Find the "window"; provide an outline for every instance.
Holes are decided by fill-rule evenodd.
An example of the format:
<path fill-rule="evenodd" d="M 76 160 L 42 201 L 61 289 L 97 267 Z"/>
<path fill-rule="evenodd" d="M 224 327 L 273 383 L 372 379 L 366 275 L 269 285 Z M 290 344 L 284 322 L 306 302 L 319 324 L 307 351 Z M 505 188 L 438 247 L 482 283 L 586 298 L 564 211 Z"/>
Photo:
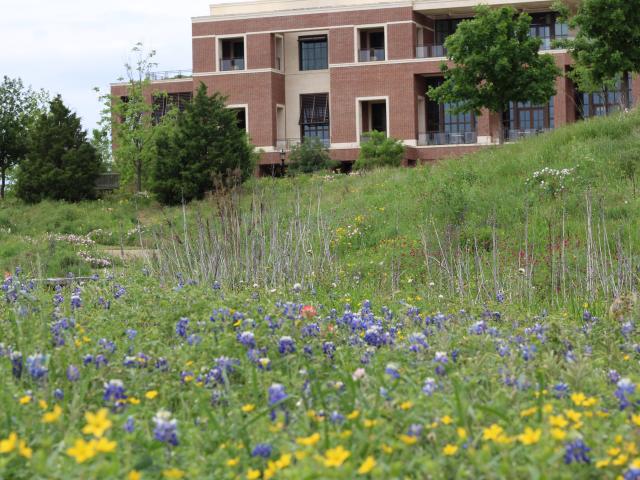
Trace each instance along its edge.
<path fill-rule="evenodd" d="M 305 37 L 299 37 L 299 67 L 300 71 L 328 69 L 328 53 L 327 38 L 326 34 L 321 36 Z"/>
<path fill-rule="evenodd" d="M 506 133 L 506 138 L 510 140 L 514 140 L 518 138 L 536 134 L 554 128 L 554 96 L 550 100 L 547 104 L 539 105 L 535 105 L 530 102 L 524 102 L 510 103 L 509 111 L 504 114 L 503 123 Z"/>
<path fill-rule="evenodd" d="M 184 111 L 187 105 L 192 99 L 192 92 L 181 92 L 177 93 L 171 93 L 153 96 L 153 123 L 158 124 L 162 118 L 167 114 L 172 107 L 176 107 L 180 111 Z"/>
<path fill-rule="evenodd" d="M 444 45 L 445 42 L 448 36 L 452 35 L 456 30 L 458 26 L 461 21 L 465 20 L 463 17 L 458 19 L 444 19 L 435 21 L 435 45 Z"/>
<path fill-rule="evenodd" d="M 377 61 L 385 61 L 385 33 L 384 28 L 380 28 L 366 29 L 359 30 L 359 54 L 358 58 L 360 62 Z"/>
<path fill-rule="evenodd" d="M 236 115 L 236 119 L 238 128 L 242 130 L 247 131 L 247 107 L 242 105 L 230 105 L 226 107 L 233 111 Z"/>
<path fill-rule="evenodd" d="M 556 14 L 551 12 L 549 13 L 543 13 L 531 14 L 532 20 L 530 30 L 530 36 L 539 38 L 542 40 L 541 49 L 546 50 L 553 48 L 553 41 L 556 40 L 568 38 L 569 32 L 568 25 L 559 21 Z"/>
<path fill-rule="evenodd" d="M 476 132 L 476 118 L 474 114 L 470 112 L 462 113 L 454 113 L 456 103 L 446 103 L 440 104 L 431 100 L 426 102 L 427 114 L 427 124 L 426 141 L 423 137 L 421 143 L 440 145 L 476 143 L 477 139 Z M 443 82 L 442 78 L 427 79 L 427 85 L 432 86 L 438 86 Z"/>
<path fill-rule="evenodd" d="M 219 60 L 220 70 L 222 71 L 245 70 L 244 53 L 244 38 L 233 38 L 231 39 L 221 39 L 219 43 L 220 61 Z"/>
<path fill-rule="evenodd" d="M 618 82 L 616 88 L 607 92 L 595 93 L 576 93 L 577 101 L 578 116 L 583 119 L 598 116 L 605 116 L 609 113 L 619 111 L 622 103 L 622 97 L 620 87 L 622 82 Z M 632 82 L 630 77 L 628 86 L 629 92 L 629 101 L 633 104 Z"/>
<path fill-rule="evenodd" d="M 313 137 L 319 138 L 328 147 L 330 139 L 329 124 L 329 116 L 328 93 L 320 94 L 308 94 L 300 96 L 300 117 L 299 122 L 301 129 L 301 139 Z"/>

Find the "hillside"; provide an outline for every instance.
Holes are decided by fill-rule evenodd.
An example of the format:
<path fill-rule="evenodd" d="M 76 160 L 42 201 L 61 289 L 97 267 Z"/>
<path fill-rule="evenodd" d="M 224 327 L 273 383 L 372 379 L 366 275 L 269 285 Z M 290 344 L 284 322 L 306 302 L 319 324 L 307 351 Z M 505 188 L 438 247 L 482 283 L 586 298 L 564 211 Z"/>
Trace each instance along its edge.
<path fill-rule="evenodd" d="M 577 288 L 588 297 L 612 296 L 632 287 L 637 280 L 639 201 L 620 167 L 620 156 L 640 148 L 640 115 L 635 113 L 578 123 L 544 135 L 499 148 L 493 147 L 465 157 L 408 169 L 383 170 L 361 175 L 306 176 L 286 179 L 259 178 L 246 184 L 241 193 L 190 204 L 184 212 L 181 208 L 162 209 L 146 198 L 124 197 L 74 205 L 47 203 L 28 207 L 11 200 L 0 206 L 0 260 L 5 270 L 19 263 L 27 270 L 49 275 L 89 272 L 89 267 L 75 253 L 82 249 L 99 258 L 101 245 L 138 246 L 160 250 L 160 262 L 149 266 L 160 274 L 210 281 L 218 280 L 233 286 L 258 283 L 267 287 L 302 282 L 322 290 L 334 283 L 358 283 L 364 295 L 382 290 L 388 296 L 399 290 L 479 300 L 493 297 L 499 290 L 521 300 L 550 299 L 564 304 L 568 292 Z M 97 245 L 73 246 L 45 238 L 45 233 L 90 235 Z M 546 169 L 556 169 L 537 178 L 533 175 Z"/>

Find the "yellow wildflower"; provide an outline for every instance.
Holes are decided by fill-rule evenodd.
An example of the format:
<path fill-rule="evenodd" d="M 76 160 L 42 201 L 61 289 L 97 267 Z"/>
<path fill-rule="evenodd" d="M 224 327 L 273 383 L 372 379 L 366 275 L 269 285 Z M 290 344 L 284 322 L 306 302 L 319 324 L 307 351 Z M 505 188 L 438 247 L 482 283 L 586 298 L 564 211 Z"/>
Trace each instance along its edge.
<path fill-rule="evenodd" d="M 363 422 L 364 427 L 367 428 L 372 428 L 380 422 L 376 419 L 364 419 Z"/>
<path fill-rule="evenodd" d="M 564 416 L 560 415 L 556 415 L 558 416 L 550 416 L 549 419 L 549 424 L 553 427 L 565 428 L 568 424 L 569 423 Z"/>
<path fill-rule="evenodd" d="M 46 401 L 42 399 L 38 401 L 38 403 L 39 407 L 43 410 L 46 410 L 48 407 L 48 405 Z"/>
<path fill-rule="evenodd" d="M 228 460 L 227 459 L 226 465 L 229 467 L 234 467 L 238 465 L 240 460 L 239 457 L 235 457 Z"/>
<path fill-rule="evenodd" d="M 552 428 L 550 431 L 551 436 L 557 440 L 564 440 L 567 434 L 564 430 L 557 428 Z"/>
<path fill-rule="evenodd" d="M 547 414 L 552 413 L 553 411 L 553 405 L 548 403 L 543 406 L 543 412 Z"/>
<path fill-rule="evenodd" d="M 185 474 L 182 470 L 176 468 L 172 468 L 163 471 L 163 475 L 165 478 L 174 479 L 178 479 L 182 478 L 186 475 Z"/>
<path fill-rule="evenodd" d="M 353 411 L 347 415 L 347 419 L 352 420 L 354 420 L 358 418 L 360 414 L 359 410 L 355 410 Z"/>
<path fill-rule="evenodd" d="M 618 456 L 621 452 L 620 448 L 614 447 L 607 449 L 607 455 L 611 456 L 609 457 L 614 457 Z"/>
<path fill-rule="evenodd" d="M 83 439 L 77 439 L 74 444 L 74 446 L 67 449 L 66 453 L 75 459 L 78 464 L 83 463 L 87 460 L 91 459 L 96 455 L 96 451 L 93 442 L 87 442 Z"/>
<path fill-rule="evenodd" d="M 584 402 L 587 398 L 583 393 L 577 392 L 579 393 L 572 393 L 570 397 L 575 406 L 582 406 Z"/>
<path fill-rule="evenodd" d="M 376 461 L 373 456 L 368 456 L 360 466 L 358 469 L 357 473 L 361 475 L 365 475 L 372 471 L 373 469 L 376 465 Z"/>
<path fill-rule="evenodd" d="M 255 408 L 255 405 L 253 404 L 246 404 L 242 406 L 241 409 L 243 413 L 248 413 L 252 412 Z"/>
<path fill-rule="evenodd" d="M 640 426 L 640 415 L 638 414 L 632 414 L 631 419 L 632 423 L 636 425 L 636 426 Z"/>
<path fill-rule="evenodd" d="M 302 446 L 312 446 L 316 444 L 320 439 L 320 434 L 317 432 L 307 437 L 299 437 L 296 439 L 296 443 Z"/>
<path fill-rule="evenodd" d="M 325 451 L 324 464 L 327 467 L 340 467 L 344 462 L 351 454 L 348 450 L 345 450 L 340 444 L 338 447 Z"/>
<path fill-rule="evenodd" d="M 127 480 L 141 480 L 141 474 L 140 472 L 136 470 L 131 470 L 127 476 Z"/>
<path fill-rule="evenodd" d="M 145 398 L 151 400 L 155 399 L 158 395 L 158 391 L 154 390 L 150 390 L 145 393 Z"/>
<path fill-rule="evenodd" d="M 111 441 L 104 437 L 102 437 L 97 440 L 92 440 L 93 446 L 97 452 L 107 453 L 111 453 L 116 449 L 117 445 L 117 441 Z"/>
<path fill-rule="evenodd" d="M 407 445 L 411 445 L 416 444 L 418 440 L 416 436 L 412 436 L 404 434 L 403 434 L 399 437 L 401 441 Z"/>
<path fill-rule="evenodd" d="M 25 395 L 19 399 L 19 403 L 22 405 L 24 405 L 30 403 L 32 399 L 32 397 L 28 395 Z"/>
<path fill-rule="evenodd" d="M 260 479 L 261 474 L 260 470 L 256 469 L 252 469 L 250 468 L 247 473 L 246 476 L 247 480 L 257 480 L 259 477 Z"/>
<path fill-rule="evenodd" d="M 381 447 L 384 453 L 390 454 L 394 452 L 393 448 L 386 444 L 382 444 Z"/>
<path fill-rule="evenodd" d="M 54 405 L 53 411 L 44 413 L 42 417 L 42 423 L 53 423 L 57 421 L 60 417 L 62 413 L 62 408 L 58 405 Z"/>
<path fill-rule="evenodd" d="M 465 429 L 461 427 L 458 427 L 457 430 L 458 437 L 462 440 L 465 440 L 467 437 L 467 433 Z"/>
<path fill-rule="evenodd" d="M 612 461 L 612 464 L 615 466 L 621 466 L 626 464 L 628 460 L 628 455 L 624 454 L 622 454 L 620 455 Z"/>
<path fill-rule="evenodd" d="M 484 429 L 483 432 L 483 440 L 495 440 L 499 437 L 503 435 L 503 428 L 496 424 L 493 424 L 489 427 Z"/>
<path fill-rule="evenodd" d="M 32 453 L 33 453 L 31 448 L 29 448 L 24 440 L 20 440 L 19 443 L 18 447 L 18 451 L 19 455 L 25 458 L 29 459 L 32 457 Z"/>
<path fill-rule="evenodd" d="M 565 415 L 573 422 L 575 423 L 579 423 L 582 417 L 582 413 L 572 410 L 573 409 L 569 409 L 565 411 Z"/>
<path fill-rule="evenodd" d="M 448 425 L 452 423 L 453 421 L 450 416 L 446 415 L 445 416 L 440 419 L 440 420 L 443 424 Z"/>
<path fill-rule="evenodd" d="M 582 406 L 585 407 L 590 407 L 595 405 L 598 403 L 598 399 L 594 397 L 589 397 L 583 401 Z"/>
<path fill-rule="evenodd" d="M 9 453 L 13 451 L 16 447 L 18 439 L 16 432 L 11 432 L 6 439 L 0 441 L 0 453 Z"/>
<path fill-rule="evenodd" d="M 88 412 L 85 413 L 85 417 L 87 424 L 83 427 L 82 432 L 88 435 L 93 435 L 98 438 L 102 437 L 106 431 L 112 426 L 112 422 L 108 418 L 108 410 L 105 408 L 101 408 L 96 413 Z"/>
<path fill-rule="evenodd" d="M 639 452 L 638 451 L 636 444 L 633 442 L 627 442 L 625 446 L 625 450 L 629 453 L 633 455 L 635 455 Z"/>
<path fill-rule="evenodd" d="M 534 406 L 534 407 L 529 408 L 521 411 L 520 414 L 521 417 L 527 417 L 533 415 L 537 412 L 537 407 Z"/>
<path fill-rule="evenodd" d="M 541 429 L 536 429 L 534 430 L 529 427 L 526 427 L 523 433 L 518 436 L 518 440 L 525 445 L 531 445 L 536 443 L 539 441 L 542 432 Z"/>
<path fill-rule="evenodd" d="M 410 409 L 414 406 L 413 402 L 409 401 L 405 401 L 399 405 L 400 409 L 405 410 L 405 411 Z"/>
<path fill-rule="evenodd" d="M 300 461 L 307 457 L 307 452 L 301 451 L 296 451 L 294 454 L 295 458 Z"/>
<path fill-rule="evenodd" d="M 278 460 L 276 460 L 275 465 L 278 469 L 283 469 L 291 465 L 292 459 L 292 455 L 290 454 L 282 454 Z"/>
<path fill-rule="evenodd" d="M 456 454 L 458 450 L 458 446 L 453 444 L 447 444 L 443 449 L 443 454 L 446 456 L 451 456 Z"/>
<path fill-rule="evenodd" d="M 608 457 L 607 459 L 605 459 L 597 461 L 595 465 L 598 469 L 606 467 L 610 465 L 611 461 Z"/>
<path fill-rule="evenodd" d="M 140 404 L 140 400 L 137 398 L 133 396 L 128 398 L 128 402 L 133 405 L 137 405 Z"/>
<path fill-rule="evenodd" d="M 340 433 L 340 438 L 348 438 L 352 435 L 352 431 L 350 430 L 344 430 L 344 431 Z"/>

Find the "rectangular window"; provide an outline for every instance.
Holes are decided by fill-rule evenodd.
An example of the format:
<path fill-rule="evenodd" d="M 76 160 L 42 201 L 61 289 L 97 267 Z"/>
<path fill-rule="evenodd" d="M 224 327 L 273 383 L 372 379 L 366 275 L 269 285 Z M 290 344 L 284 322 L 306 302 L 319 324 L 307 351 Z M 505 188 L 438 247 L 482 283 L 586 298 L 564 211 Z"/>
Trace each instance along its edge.
<path fill-rule="evenodd" d="M 320 35 L 322 36 L 304 37 L 299 37 L 299 67 L 300 71 L 328 69 L 328 52 L 327 35 Z"/>
<path fill-rule="evenodd" d="M 299 124 L 301 128 L 301 137 L 303 141 L 306 138 L 314 137 L 318 138 L 328 147 L 330 141 L 329 124 L 329 114 L 328 93 L 321 94 L 306 94 L 300 96 L 300 115 Z"/>
<path fill-rule="evenodd" d="M 219 43 L 220 59 L 220 71 L 245 70 L 244 53 L 244 38 L 233 38 L 231 39 L 221 39 Z"/>
<path fill-rule="evenodd" d="M 569 35 L 568 25 L 560 21 L 555 13 L 550 12 L 548 13 L 537 13 L 531 14 L 532 20 L 530 30 L 530 36 L 542 39 L 541 50 L 548 50 L 554 47 L 553 43 L 555 40 L 566 39 Z"/>
<path fill-rule="evenodd" d="M 429 100 L 426 105 L 427 109 L 427 127 L 426 144 L 434 144 L 438 145 L 453 144 L 465 144 L 476 143 L 477 139 L 476 130 L 476 118 L 474 114 L 470 112 L 464 113 L 454 113 L 455 103 L 446 103 L 442 104 Z M 428 86 L 438 86 L 444 81 L 440 78 L 427 79 Z"/>
<path fill-rule="evenodd" d="M 372 29 L 363 29 L 359 30 L 358 43 L 359 41 L 358 58 L 359 62 L 380 61 L 385 61 L 385 33 L 384 28 L 374 28 Z"/>
<path fill-rule="evenodd" d="M 187 105 L 192 99 L 192 92 L 181 92 L 177 93 L 170 93 L 163 95 L 156 95 L 153 99 L 153 123 L 158 124 L 162 118 L 166 115 L 171 108 L 176 107 L 180 111 L 184 111 Z"/>
<path fill-rule="evenodd" d="M 524 102 L 510 103 L 509 111 L 504 114 L 503 122 L 505 133 L 505 138 L 509 140 L 516 140 L 520 138 L 534 135 L 554 128 L 554 97 L 551 97 L 547 104 L 535 105 L 530 102 Z"/>
<path fill-rule="evenodd" d="M 619 111 L 622 103 L 621 82 L 619 81 L 614 89 L 609 90 L 608 92 L 592 93 L 577 93 L 577 108 L 579 117 L 584 119 L 596 116 L 605 116 L 610 113 Z M 630 76 L 628 87 L 630 104 L 633 105 L 632 80 Z"/>

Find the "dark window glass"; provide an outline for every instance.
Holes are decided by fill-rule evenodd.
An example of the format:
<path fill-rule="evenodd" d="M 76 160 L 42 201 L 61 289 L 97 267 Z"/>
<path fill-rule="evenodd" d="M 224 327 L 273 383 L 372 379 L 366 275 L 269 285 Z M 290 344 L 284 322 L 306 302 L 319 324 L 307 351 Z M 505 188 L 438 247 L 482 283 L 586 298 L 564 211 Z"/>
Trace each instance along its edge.
<path fill-rule="evenodd" d="M 584 119 L 595 116 L 604 116 L 612 112 L 619 111 L 622 103 L 621 82 L 618 82 L 615 88 L 607 92 L 593 93 L 576 93 L 577 100 L 578 116 Z M 632 81 L 630 77 L 628 86 L 630 103 L 633 104 Z"/>
<path fill-rule="evenodd" d="M 244 70 L 244 38 L 235 38 L 233 39 L 223 39 L 221 43 L 220 71 Z"/>
<path fill-rule="evenodd" d="M 475 132 L 476 128 L 476 120 L 474 113 L 452 113 L 456 104 L 450 103 L 439 104 L 430 100 L 427 103 L 427 128 L 430 133 L 458 133 Z M 428 80 L 428 85 L 436 87 L 442 83 L 442 79 L 437 78 Z"/>
<path fill-rule="evenodd" d="M 436 20 L 435 25 L 435 45 L 444 45 L 446 38 L 455 32 L 459 23 L 466 19 L 448 19 L 444 20 Z"/>
<path fill-rule="evenodd" d="M 301 127 L 301 137 L 304 141 L 305 138 L 316 137 L 321 139 L 325 145 L 329 146 L 329 140 L 330 136 L 329 129 L 329 115 L 328 94 L 324 93 L 322 94 L 309 94 L 300 96 L 300 102 L 301 102 L 299 123 Z"/>
<path fill-rule="evenodd" d="M 387 103 L 371 103 L 371 130 L 376 131 L 383 132 L 387 131 L 386 104 Z"/>
<path fill-rule="evenodd" d="M 315 36 L 313 37 L 300 37 L 299 42 L 299 68 L 301 71 L 327 69 L 328 67 L 328 51 L 327 36 Z"/>
<path fill-rule="evenodd" d="M 171 93 L 164 95 L 158 95 L 153 98 L 153 123 L 156 124 L 160 122 L 161 118 L 165 116 L 172 107 L 176 107 L 180 111 L 184 111 L 187 105 L 192 99 L 192 92 L 180 92 L 178 93 Z"/>
<path fill-rule="evenodd" d="M 505 113 L 503 121 L 505 129 L 507 130 L 508 138 L 521 136 L 522 133 L 534 133 L 540 131 L 554 128 L 554 97 L 551 97 L 547 104 L 539 105 L 535 105 L 530 102 L 524 102 L 510 103 L 509 111 Z"/>

